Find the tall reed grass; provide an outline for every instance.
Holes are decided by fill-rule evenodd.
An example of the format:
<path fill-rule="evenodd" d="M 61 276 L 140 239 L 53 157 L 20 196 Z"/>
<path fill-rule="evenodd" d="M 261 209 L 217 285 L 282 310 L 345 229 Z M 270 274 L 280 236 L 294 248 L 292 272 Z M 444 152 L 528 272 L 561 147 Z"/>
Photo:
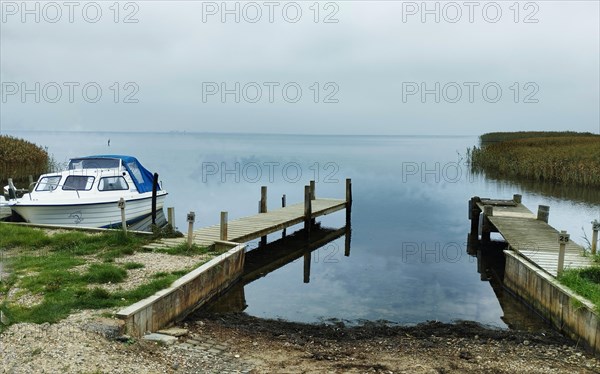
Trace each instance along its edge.
<path fill-rule="evenodd" d="M 17 182 L 27 182 L 29 174 L 36 178 L 47 171 L 49 167 L 49 159 L 47 150 L 26 140 L 4 135 L 0 135 L 0 182 L 5 182 L 8 178 L 12 178 Z"/>
<path fill-rule="evenodd" d="M 495 133 L 485 134 L 480 137 L 482 145 L 469 151 L 468 155 L 473 172 L 484 172 L 511 178 L 523 178 L 532 180 L 570 185 L 578 185 L 586 187 L 600 187 L 600 136 L 588 133 L 573 133 L 569 132 L 557 133 L 539 132 L 541 133 Z M 488 143 L 493 139 L 498 142 Z"/>

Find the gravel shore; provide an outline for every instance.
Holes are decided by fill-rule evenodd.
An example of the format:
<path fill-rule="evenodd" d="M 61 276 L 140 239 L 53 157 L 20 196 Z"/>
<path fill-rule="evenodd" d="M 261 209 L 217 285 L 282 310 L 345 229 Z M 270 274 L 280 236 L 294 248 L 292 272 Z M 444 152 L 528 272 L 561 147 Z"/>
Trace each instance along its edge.
<path fill-rule="evenodd" d="M 432 322 L 412 327 L 389 326 L 377 323 L 370 323 L 356 327 L 347 327 L 341 324 L 314 325 L 259 319 L 242 314 L 196 317 L 181 326 L 189 331 L 172 345 L 163 345 L 142 340 L 107 338 L 110 322 L 106 331 L 97 327 L 108 320 L 100 315 L 111 311 L 81 311 L 56 324 L 15 324 L 1 334 L 2 373 L 467 373 L 600 373 L 600 361 L 554 331 L 535 333 L 490 329 L 471 322 L 445 324 Z"/>

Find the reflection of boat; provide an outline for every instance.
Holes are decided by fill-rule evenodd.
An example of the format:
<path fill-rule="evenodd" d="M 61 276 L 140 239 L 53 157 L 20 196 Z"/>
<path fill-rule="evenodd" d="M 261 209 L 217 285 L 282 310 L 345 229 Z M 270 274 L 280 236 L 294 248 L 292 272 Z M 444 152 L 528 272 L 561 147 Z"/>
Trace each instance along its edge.
<path fill-rule="evenodd" d="M 152 201 L 154 176 L 140 164 L 136 158 L 130 156 L 102 155 L 71 159 L 67 170 L 57 173 L 42 174 L 31 191 L 20 198 L 10 199 L 6 204 L 26 221 L 31 223 L 67 226 L 98 227 L 114 227 L 121 225 L 121 210 L 118 205 L 119 199 L 124 198 L 127 224 L 131 224 L 143 219 L 152 213 Z M 156 190 L 156 211 L 161 210 L 167 193 L 157 183 Z"/>

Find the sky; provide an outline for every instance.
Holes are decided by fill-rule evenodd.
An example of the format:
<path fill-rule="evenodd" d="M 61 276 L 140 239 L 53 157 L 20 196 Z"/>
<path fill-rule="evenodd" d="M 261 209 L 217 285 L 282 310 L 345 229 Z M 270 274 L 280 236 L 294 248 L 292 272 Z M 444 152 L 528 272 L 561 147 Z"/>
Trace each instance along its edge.
<path fill-rule="evenodd" d="M 474 135 L 490 131 L 561 130 L 600 132 L 600 9 L 598 1 L 508 1 L 486 2 L 404 1 L 271 1 L 241 2 L 161 1 L 29 2 L 0 1 L 0 132 L 17 130 L 50 131 L 185 131 L 189 132 L 416 135 Z"/>

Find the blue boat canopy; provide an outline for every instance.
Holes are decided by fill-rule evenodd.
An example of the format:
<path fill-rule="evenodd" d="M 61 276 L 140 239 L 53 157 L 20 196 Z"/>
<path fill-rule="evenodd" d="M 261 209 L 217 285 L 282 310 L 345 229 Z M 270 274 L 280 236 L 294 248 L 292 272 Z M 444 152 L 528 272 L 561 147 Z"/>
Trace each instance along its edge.
<path fill-rule="evenodd" d="M 153 185 L 153 173 L 144 168 L 135 157 L 123 155 L 96 155 L 86 157 L 71 159 L 69 165 L 69 169 L 88 168 L 111 168 L 118 167 L 118 160 L 121 160 L 123 165 L 131 176 L 139 193 L 151 192 Z M 156 190 L 161 190 L 160 185 L 158 185 Z"/>

